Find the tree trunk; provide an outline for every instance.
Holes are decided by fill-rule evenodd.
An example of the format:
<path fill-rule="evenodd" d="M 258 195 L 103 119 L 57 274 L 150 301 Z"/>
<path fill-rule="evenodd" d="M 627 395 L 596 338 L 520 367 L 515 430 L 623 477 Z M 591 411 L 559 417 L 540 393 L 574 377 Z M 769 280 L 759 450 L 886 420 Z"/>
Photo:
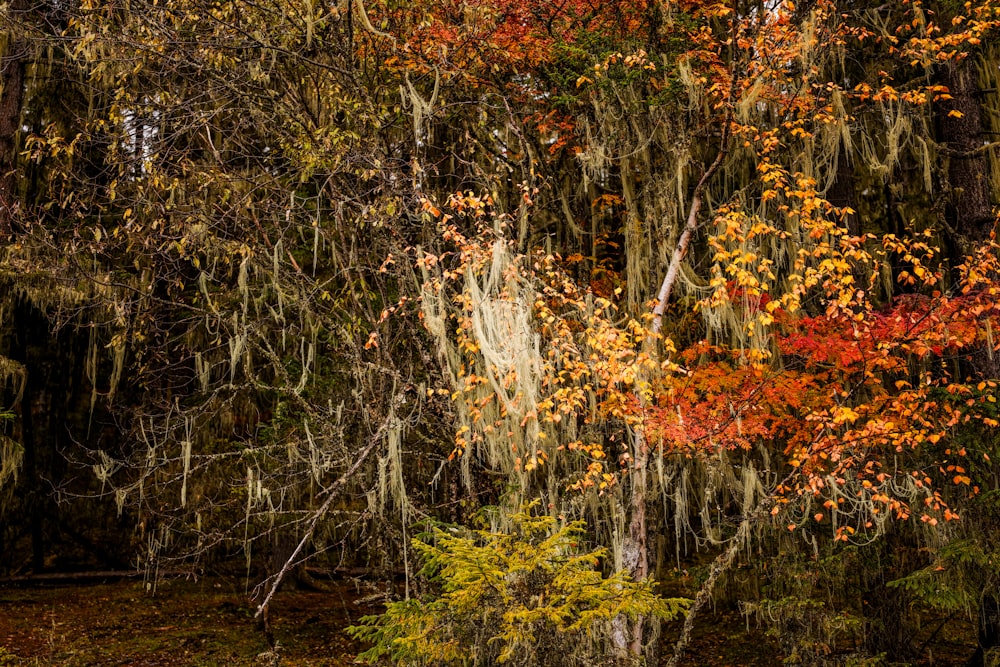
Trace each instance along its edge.
<path fill-rule="evenodd" d="M 977 83 L 973 64 L 967 59 L 957 63 L 950 63 L 942 68 L 939 78 L 942 84 L 948 86 L 952 99 L 940 102 L 936 109 L 936 122 L 939 142 L 945 146 L 949 195 L 945 209 L 945 217 L 955 234 L 948 245 L 957 249 L 952 265 L 957 265 L 977 244 L 988 239 L 995 222 L 991 192 L 988 153 L 983 149 L 985 133 L 980 102 L 981 92 Z M 979 349 L 964 360 L 969 374 L 985 378 L 997 377 L 1000 372 L 1000 359 L 989 350 Z"/>
<path fill-rule="evenodd" d="M 14 228 L 14 223 L 19 207 L 17 188 L 17 136 L 19 131 L 24 92 L 24 82 L 28 50 L 27 40 L 16 34 L 9 38 L 7 51 L 0 61 L 0 81 L 2 88 L 0 95 L 0 240 L 8 239 Z M 8 10 L 11 19 L 16 23 L 20 15 L 26 14 L 27 8 L 27 0 L 12 0 Z"/>
<path fill-rule="evenodd" d="M 634 437 L 633 467 L 630 477 L 629 511 L 630 517 L 628 533 L 623 542 L 623 565 L 634 581 L 644 581 L 648 576 L 648 558 L 646 512 L 646 469 L 648 462 L 647 445 L 644 436 L 638 432 Z M 626 648 L 634 656 L 641 656 L 643 649 L 643 630 L 645 619 L 640 617 L 633 622 L 631 630 L 627 630 L 625 620 L 621 617 L 616 620 L 614 631 L 614 642 L 617 648 L 622 649 Z"/>
<path fill-rule="evenodd" d="M 946 220 L 958 235 L 963 245 L 987 239 L 995 220 L 992 212 L 989 179 L 989 165 L 986 153 L 982 150 L 984 133 L 978 88 L 973 63 L 966 59 L 957 63 L 949 63 L 941 67 L 938 76 L 939 83 L 948 87 L 952 99 L 937 102 L 935 109 L 935 122 L 939 140 L 946 162 L 944 190 L 947 200 L 945 211 Z"/>
<path fill-rule="evenodd" d="M 41 333 L 36 314 L 29 304 L 21 300 L 15 307 L 13 321 L 17 323 L 17 330 L 14 339 L 15 358 L 23 364 L 26 371 L 23 393 L 19 408 L 18 437 L 24 449 L 22 487 L 24 515 L 31 538 L 31 567 L 35 574 L 40 573 L 44 568 L 45 553 L 43 523 L 43 508 L 46 498 L 39 469 L 41 465 L 39 446 L 41 440 L 38 436 L 38 417 L 45 418 L 41 413 L 44 409 L 44 398 L 38 377 L 38 369 L 33 362 L 33 340 L 45 340 Z"/>
<path fill-rule="evenodd" d="M 634 581 L 642 581 L 649 576 L 649 557 L 646 541 L 646 452 L 646 440 L 640 433 L 633 438 L 634 448 L 634 465 L 629 476 L 628 512 L 629 516 L 628 532 L 622 542 L 622 565 Z M 628 658 L 635 659 L 642 655 L 644 618 L 637 618 L 630 626 L 626 616 L 619 616 L 612 622 L 611 635 L 612 643 L 622 659 Z"/>
<path fill-rule="evenodd" d="M 946 64 L 939 72 L 938 81 L 948 87 L 952 99 L 937 103 L 935 118 L 939 142 L 944 146 L 947 159 L 946 219 L 954 232 L 960 254 L 968 253 L 976 243 L 986 240 L 994 227 L 988 156 L 983 149 L 985 132 L 980 103 L 980 92 L 972 62 L 967 58 L 959 62 Z M 985 595 L 980 604 L 978 619 L 978 648 L 968 663 L 969 667 L 986 667 L 997 663 L 1000 656 L 1000 601 L 992 595 Z M 980 349 L 969 355 L 967 372 L 976 377 L 995 377 L 1000 370 L 1000 361 L 987 351 Z"/>

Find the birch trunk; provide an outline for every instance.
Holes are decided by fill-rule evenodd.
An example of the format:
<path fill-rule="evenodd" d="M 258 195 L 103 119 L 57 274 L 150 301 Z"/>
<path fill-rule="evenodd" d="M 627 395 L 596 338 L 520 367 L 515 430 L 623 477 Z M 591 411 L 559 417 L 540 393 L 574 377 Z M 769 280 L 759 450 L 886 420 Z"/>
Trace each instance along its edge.
<path fill-rule="evenodd" d="M 628 533 L 623 541 L 623 565 L 635 581 L 642 581 L 649 576 L 649 561 L 647 527 L 647 471 L 649 459 L 649 448 L 642 430 L 638 428 L 633 436 L 632 467 L 628 500 L 629 524 Z M 655 334 L 660 332 L 664 312 L 680 269 L 680 264 L 686 254 L 692 237 L 698 226 L 698 217 L 702 204 L 705 187 L 721 165 L 726 153 L 727 134 L 724 129 L 721 147 L 712 164 L 705 170 L 695 187 L 685 226 L 672 255 L 671 261 L 659 292 L 651 330 Z M 633 622 L 631 629 L 626 628 L 626 619 L 619 617 L 613 623 L 613 645 L 622 653 L 626 649 L 634 656 L 642 655 L 645 619 L 640 617 Z"/>

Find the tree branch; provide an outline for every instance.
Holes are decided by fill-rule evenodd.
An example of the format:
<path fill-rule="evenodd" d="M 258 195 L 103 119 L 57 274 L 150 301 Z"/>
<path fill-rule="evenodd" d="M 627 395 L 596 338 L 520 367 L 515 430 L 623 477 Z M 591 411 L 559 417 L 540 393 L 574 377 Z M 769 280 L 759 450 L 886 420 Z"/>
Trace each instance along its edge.
<path fill-rule="evenodd" d="M 702 175 L 695 187 L 686 223 L 672 255 L 670 265 L 662 283 L 657 298 L 658 302 L 654 310 L 654 317 L 652 327 L 653 333 L 659 333 L 662 323 L 662 317 L 672 292 L 673 287 L 679 273 L 681 262 L 686 254 L 691 238 L 698 227 L 698 214 L 702 205 L 704 188 L 721 165 L 727 153 L 728 125 L 728 119 L 723 129 L 723 135 L 720 149 L 715 159 Z"/>
<path fill-rule="evenodd" d="M 320 521 L 326 514 L 334 500 L 338 497 L 337 493 L 358 470 L 382 441 L 385 433 L 395 420 L 395 409 L 402 402 L 403 392 L 395 396 L 390 406 L 388 414 L 363 450 L 359 452 L 355 460 L 348 469 L 335 481 L 320 493 L 328 495 L 322 505 L 316 509 L 310 522 L 304 534 L 293 552 L 286 560 L 281 569 L 273 579 L 270 588 L 263 601 L 258 605 L 255 619 L 266 613 L 268 605 L 287 574 L 293 567 L 298 556 L 312 537 Z"/>

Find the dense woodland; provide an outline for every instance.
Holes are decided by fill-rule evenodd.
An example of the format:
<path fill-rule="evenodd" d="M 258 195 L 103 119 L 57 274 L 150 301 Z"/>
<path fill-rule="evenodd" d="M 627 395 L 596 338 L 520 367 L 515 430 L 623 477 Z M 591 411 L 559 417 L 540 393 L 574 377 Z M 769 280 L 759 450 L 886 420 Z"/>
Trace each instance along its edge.
<path fill-rule="evenodd" d="M 1000 185 L 1000 3 L 994 0 L 338 0 L 6 0 L 0 35 L 0 575 L 136 567 L 153 583 L 163 572 L 236 573 L 250 581 L 262 613 L 278 585 L 306 585 L 317 569 L 351 568 L 400 583 L 396 602 L 355 629 L 373 662 L 413 665 L 675 664 L 707 605 L 735 605 L 779 640 L 787 664 L 907 664 L 928 659 L 915 636 L 932 619 L 963 615 L 979 625 L 979 645 L 969 665 L 1000 662 L 1000 247 L 995 232 Z M 661 651 L 660 620 L 687 614 L 679 640 Z"/>

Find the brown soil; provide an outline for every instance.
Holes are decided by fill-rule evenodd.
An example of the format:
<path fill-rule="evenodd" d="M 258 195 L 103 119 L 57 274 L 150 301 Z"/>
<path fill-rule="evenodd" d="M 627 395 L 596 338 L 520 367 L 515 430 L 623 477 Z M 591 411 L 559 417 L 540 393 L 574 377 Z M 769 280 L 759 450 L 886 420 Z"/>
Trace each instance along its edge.
<path fill-rule="evenodd" d="M 231 583 L 204 581 L 162 582 L 153 594 L 138 582 L 117 582 L 98 585 L 0 589 L 0 665 L 121 666 L 153 667 L 177 665 L 230 666 L 278 664 L 262 632 L 258 627 L 246 594 Z M 288 667 L 338 667 L 350 664 L 359 647 L 343 630 L 364 614 L 378 613 L 378 609 L 356 602 L 372 592 L 348 583 L 339 583 L 331 593 L 291 591 L 278 593 L 272 602 L 271 621 L 281 665 Z"/>

